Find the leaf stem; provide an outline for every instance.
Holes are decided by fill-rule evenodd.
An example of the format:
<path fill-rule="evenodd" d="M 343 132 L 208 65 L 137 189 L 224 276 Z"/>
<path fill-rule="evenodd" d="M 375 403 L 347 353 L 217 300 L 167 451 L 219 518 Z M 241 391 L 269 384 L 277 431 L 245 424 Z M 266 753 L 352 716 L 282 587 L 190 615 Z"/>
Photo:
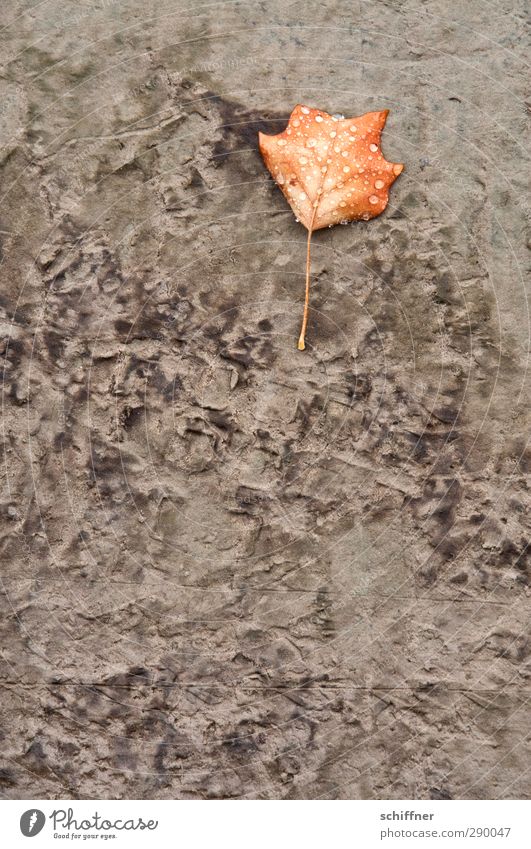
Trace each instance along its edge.
<path fill-rule="evenodd" d="M 308 230 L 307 244 L 306 267 L 305 292 L 305 298 L 302 325 L 298 343 L 298 350 L 305 350 L 305 336 L 308 319 L 310 284 L 311 258 L 310 254 L 311 244 L 311 240 L 313 232 L 313 227 L 317 211 L 318 201 L 314 206 L 312 216 Z M 321 194 L 321 190 L 319 190 L 319 195 Z"/>
<path fill-rule="evenodd" d="M 305 292 L 305 298 L 303 316 L 301 330 L 298 342 L 298 350 L 305 350 L 305 335 L 307 326 L 308 318 L 310 283 L 311 257 L 310 253 L 312 233 L 311 227 L 308 231 L 307 244 L 306 269 Z"/>

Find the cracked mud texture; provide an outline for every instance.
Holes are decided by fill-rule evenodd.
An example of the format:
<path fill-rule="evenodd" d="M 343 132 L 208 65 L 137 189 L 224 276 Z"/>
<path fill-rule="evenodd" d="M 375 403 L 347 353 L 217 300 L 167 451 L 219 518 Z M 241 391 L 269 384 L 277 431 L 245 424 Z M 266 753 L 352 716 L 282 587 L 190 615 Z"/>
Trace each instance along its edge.
<path fill-rule="evenodd" d="M 523 798 L 529 796 L 529 456 L 528 307 L 525 272 L 527 193 L 524 2 L 423 3 L 253 2 L 196 7 L 125 0 L 32 3 L 4 2 L 0 91 L 3 405 L 1 745 L 0 792 L 4 798 Z M 257 150 L 257 131 L 279 132 L 296 101 L 349 115 L 390 108 L 383 155 L 406 164 L 383 215 L 373 221 L 319 232 L 314 236 L 308 350 L 296 351 L 304 283 L 305 234 L 266 172 Z"/>

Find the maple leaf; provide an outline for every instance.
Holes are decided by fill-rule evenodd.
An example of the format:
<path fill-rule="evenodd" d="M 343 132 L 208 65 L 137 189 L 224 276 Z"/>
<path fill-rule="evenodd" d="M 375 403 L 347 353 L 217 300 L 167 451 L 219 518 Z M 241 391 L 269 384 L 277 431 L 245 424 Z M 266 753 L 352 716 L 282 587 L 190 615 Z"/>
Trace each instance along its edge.
<path fill-rule="evenodd" d="M 287 127 L 282 133 L 271 136 L 259 132 L 259 147 L 267 168 L 281 189 L 297 218 L 308 229 L 306 268 L 305 300 L 302 326 L 298 344 L 299 350 L 304 350 L 308 316 L 310 277 L 310 249 L 312 233 L 316 230 L 342 222 L 371 219 L 383 212 L 387 205 L 389 188 L 403 169 L 403 164 L 389 162 L 384 159 L 380 147 L 380 138 L 389 110 L 372 112 L 350 119 L 338 118 L 320 110 L 297 104 L 292 112 Z"/>

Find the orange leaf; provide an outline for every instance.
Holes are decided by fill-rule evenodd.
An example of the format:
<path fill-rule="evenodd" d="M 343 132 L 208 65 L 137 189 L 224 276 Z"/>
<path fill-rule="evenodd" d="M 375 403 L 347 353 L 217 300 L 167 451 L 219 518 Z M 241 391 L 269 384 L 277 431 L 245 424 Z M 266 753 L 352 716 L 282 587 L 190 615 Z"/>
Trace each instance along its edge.
<path fill-rule="evenodd" d="M 291 114 L 287 127 L 281 134 L 270 136 L 259 132 L 259 147 L 267 167 L 281 189 L 296 216 L 308 230 L 305 303 L 302 327 L 298 345 L 299 350 L 305 349 L 305 334 L 308 316 L 311 237 L 314 230 L 353 220 L 368 220 L 382 213 L 387 205 L 389 188 L 403 169 L 404 165 L 385 161 L 380 148 L 380 138 L 389 111 L 371 112 L 352 119 L 338 119 L 325 112 L 298 104 Z"/>

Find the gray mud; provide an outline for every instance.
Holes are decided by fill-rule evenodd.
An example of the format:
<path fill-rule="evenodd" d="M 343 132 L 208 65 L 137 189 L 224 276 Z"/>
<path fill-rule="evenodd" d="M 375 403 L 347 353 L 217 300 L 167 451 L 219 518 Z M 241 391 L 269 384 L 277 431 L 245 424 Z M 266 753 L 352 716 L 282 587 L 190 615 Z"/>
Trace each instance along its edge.
<path fill-rule="evenodd" d="M 524 278 L 528 160 L 525 155 L 527 49 L 523 2 L 256 2 L 201 5 L 115 0 L 31 3 L 8 0 L 4 4 L 0 93 L 3 394 L 1 794 L 6 798 L 521 798 L 529 796 L 529 455 L 528 304 Z M 374 221 L 321 231 L 314 236 L 311 312 L 306 353 L 296 351 L 304 284 L 305 234 L 266 172 L 257 150 L 257 130 L 280 131 L 297 101 L 349 116 L 389 107 L 382 147 L 387 159 L 406 163 L 386 213 Z"/>

